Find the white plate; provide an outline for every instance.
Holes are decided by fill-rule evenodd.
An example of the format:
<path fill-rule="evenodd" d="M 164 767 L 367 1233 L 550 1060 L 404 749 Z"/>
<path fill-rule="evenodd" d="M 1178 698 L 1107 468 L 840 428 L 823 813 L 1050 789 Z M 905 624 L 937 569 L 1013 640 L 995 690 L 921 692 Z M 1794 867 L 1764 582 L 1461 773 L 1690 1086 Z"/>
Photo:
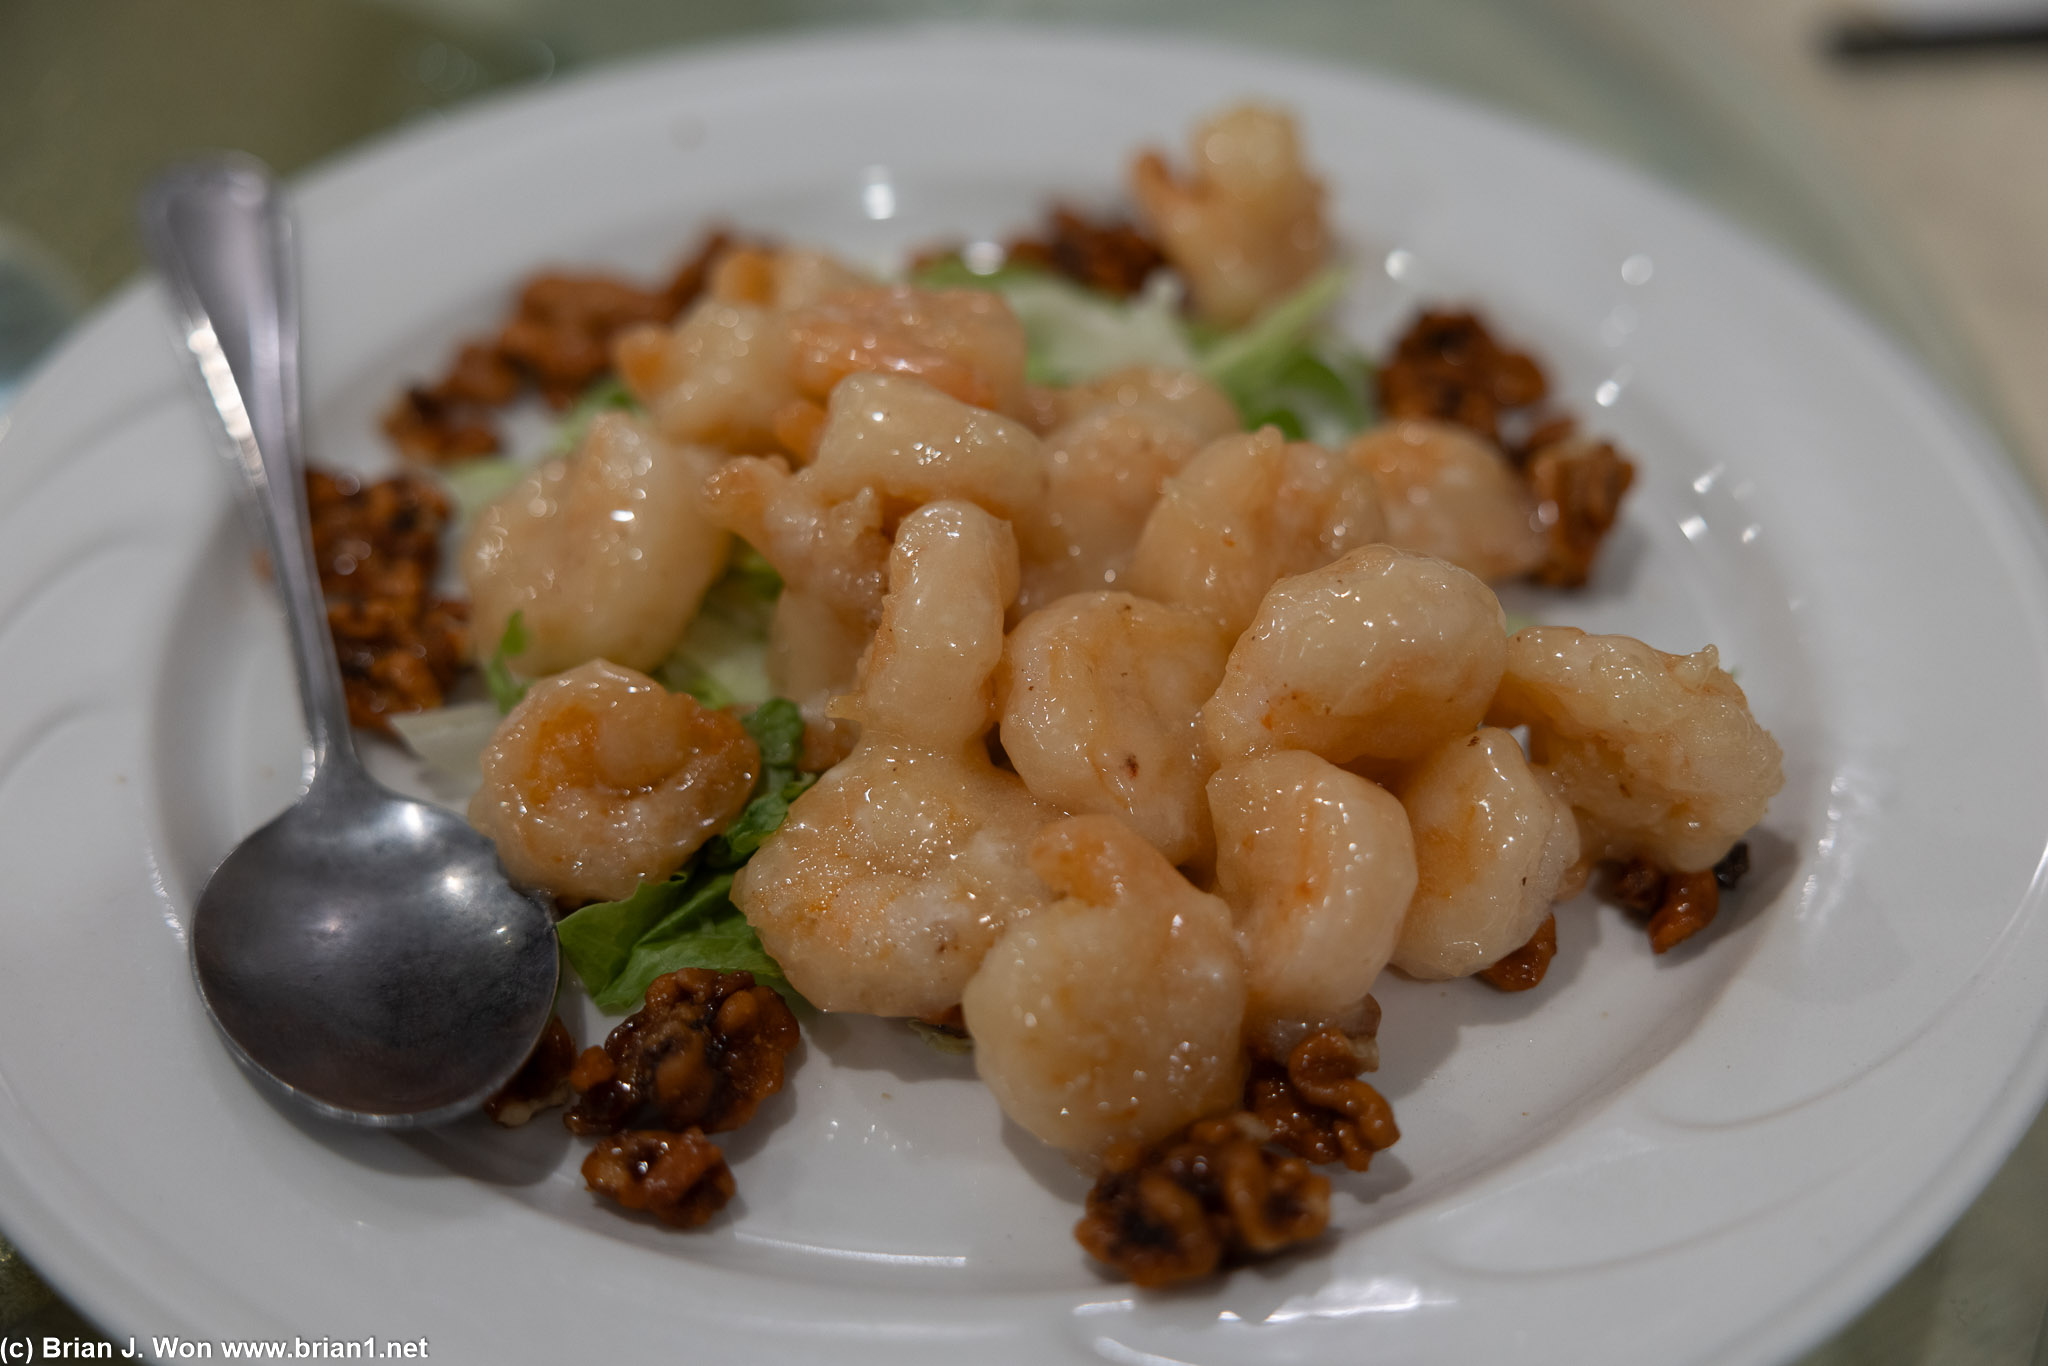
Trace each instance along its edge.
<path fill-rule="evenodd" d="M 429 1339 L 436 1361 L 826 1360 L 845 1362 L 1763 1361 L 1792 1352 L 1843 1319 L 1932 1240 L 1994 1168 L 2048 1088 L 2048 939 L 2037 876 L 2048 831 L 2042 535 L 2027 498 L 1982 433 L 1862 320 L 1768 250 L 1630 173 L 1498 117 L 1376 77 L 1191 44 L 945 28 L 736 48 L 639 65 L 418 128 L 307 179 L 301 187 L 314 448 L 330 461 L 379 462 L 378 405 L 501 308 L 511 282 L 543 262 L 607 262 L 653 275 L 713 216 L 877 259 L 931 238 L 1021 225 L 1053 191 L 1111 198 L 1127 153 L 1246 93 L 1282 98 L 1300 112 L 1345 237 L 1370 265 L 1349 321 L 1375 342 L 1421 298 L 1472 299 L 1549 360 L 1563 397 L 1640 457 L 1643 480 L 1592 590 L 1513 606 L 1687 650 L 1715 640 L 1786 751 L 1788 782 L 1756 839 L 1757 873 L 1709 936 L 1655 961 L 1638 929 L 1590 901 L 1561 917 L 1562 954 L 1538 992 L 1386 983 L 1383 1086 L 1405 1136 L 1364 1178 L 1339 1176 L 1332 1238 L 1310 1252 L 1185 1293 L 1143 1296 L 1092 1271 L 1068 1234 L 1084 1182 L 1001 1120 L 964 1068 L 875 1021 L 819 1022 L 791 1090 L 730 1145 L 742 1194 L 731 1219 L 679 1236 L 600 1210 L 573 1175 L 581 1149 L 550 1122 L 508 1136 L 479 1123 L 412 1138 L 332 1130 L 270 1107 L 217 1047 L 190 988 L 181 923 L 212 862 L 294 792 L 300 743 L 283 642 L 152 290 L 133 287 L 81 329 L 25 393 L 0 444 L 0 868 L 0 1220 L 64 1291 L 119 1336 Z"/>

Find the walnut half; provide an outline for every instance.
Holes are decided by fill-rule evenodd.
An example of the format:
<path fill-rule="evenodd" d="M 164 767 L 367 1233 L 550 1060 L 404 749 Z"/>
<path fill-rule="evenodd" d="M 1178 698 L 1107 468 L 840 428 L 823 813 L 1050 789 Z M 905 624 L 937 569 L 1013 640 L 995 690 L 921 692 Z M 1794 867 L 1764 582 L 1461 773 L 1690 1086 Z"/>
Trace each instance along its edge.
<path fill-rule="evenodd" d="M 632 1130 L 601 1139 L 580 1168 L 589 1189 L 617 1201 L 623 1208 L 650 1213 L 673 1227 L 693 1227 L 703 1223 L 729 1202 L 737 1188 L 721 1152 L 696 1127 L 680 1132 Z"/>
<path fill-rule="evenodd" d="M 1271 1141 L 1308 1162 L 1321 1163 L 1340 1161 L 1350 1170 L 1367 1171 L 1373 1153 L 1387 1148 L 1400 1138 L 1391 1107 L 1376 1089 L 1359 1078 L 1369 1058 L 1341 1031 L 1329 1027 L 1300 1040 L 1283 1063 L 1256 1055 L 1246 1090 L 1246 1108 L 1271 1135 Z"/>
<path fill-rule="evenodd" d="M 698 1129 L 714 1133 L 735 1129 L 751 1118 L 762 1100 L 782 1089 L 787 1054 L 799 1043 L 800 1030 L 788 1007 L 772 989 L 755 985 L 751 973 L 687 969 L 659 977 L 649 986 L 644 1007 L 611 1031 L 603 1046 L 585 1050 L 569 1078 L 579 1097 L 564 1118 L 570 1130 L 583 1134 L 615 1133 L 629 1128 Z"/>
<path fill-rule="evenodd" d="M 1153 1148 L 1115 1151 L 1088 1197 L 1085 1216 L 1075 1228 L 1076 1238 L 1091 1255 L 1116 1268 L 1141 1287 L 1156 1287 L 1207 1276 L 1224 1265 L 1274 1253 L 1319 1236 L 1328 1223 L 1329 1184 L 1298 1157 L 1274 1153 L 1264 1145 L 1262 1127 L 1244 1114 L 1202 1120 Z"/>

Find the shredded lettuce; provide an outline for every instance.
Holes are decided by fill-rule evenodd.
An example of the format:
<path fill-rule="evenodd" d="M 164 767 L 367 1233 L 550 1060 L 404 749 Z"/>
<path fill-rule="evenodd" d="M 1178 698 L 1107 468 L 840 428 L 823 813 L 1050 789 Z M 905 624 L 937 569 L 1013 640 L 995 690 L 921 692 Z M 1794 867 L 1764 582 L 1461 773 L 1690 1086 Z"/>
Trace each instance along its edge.
<path fill-rule="evenodd" d="M 1130 300 L 1119 300 L 1039 268 L 1007 264 L 989 273 L 977 273 L 957 258 L 946 258 L 920 269 L 913 281 L 924 288 L 982 288 L 1002 294 L 1022 323 L 1027 339 L 1027 378 L 1037 385 L 1070 385 L 1137 364 L 1190 369 L 1196 359 L 1179 316 L 1180 288 L 1177 279 L 1166 273 L 1156 274 L 1142 293 Z"/>
<path fill-rule="evenodd" d="M 999 290 L 1020 282 L 1042 281 L 1053 277 L 1052 273 L 1036 266 L 1007 262 L 990 271 L 977 271 L 958 255 L 952 254 L 924 264 L 912 274 L 911 283 L 923 289 L 976 288 Z"/>
<path fill-rule="evenodd" d="M 708 590 L 700 608 L 671 657 L 655 671 L 656 677 L 672 691 L 686 692 L 710 707 L 762 704 L 774 695 L 767 671 L 768 626 L 783 583 L 773 567 L 751 547 L 740 541 L 725 574 Z"/>
<path fill-rule="evenodd" d="M 922 1020 L 911 1019 L 906 1021 L 913 1032 L 933 1051 L 950 1056 L 971 1055 L 974 1046 L 971 1037 Z"/>
<path fill-rule="evenodd" d="M 549 455 L 564 455 L 574 450 L 581 442 L 593 420 L 605 411 L 642 411 L 641 404 L 616 375 L 607 375 L 592 383 L 562 417 L 549 451 Z"/>
<path fill-rule="evenodd" d="M 487 506 L 510 492 L 530 472 L 531 466 L 500 455 L 467 460 L 447 467 L 440 472 L 443 484 L 455 506 L 458 525 L 467 526 Z"/>
<path fill-rule="evenodd" d="M 434 775 L 466 794 L 480 782 L 480 756 L 501 722 L 502 714 L 495 702 L 482 699 L 391 717 L 392 728 Z"/>
<path fill-rule="evenodd" d="M 1181 316 L 1181 283 L 1169 272 L 1157 272 L 1139 297 L 1118 300 L 1036 267 L 1006 264 L 990 272 L 977 272 L 956 256 L 921 267 L 913 281 L 927 288 L 979 287 L 1003 294 L 1023 325 L 1027 339 L 1027 378 L 1037 384 L 1070 386 L 1128 366 L 1145 365 L 1200 370 L 1229 395 L 1248 429 L 1273 424 L 1292 439 L 1339 445 L 1372 422 L 1371 368 L 1364 356 L 1325 328 L 1325 317 L 1349 284 L 1349 272 L 1336 266 L 1319 273 L 1241 329 L 1227 333 Z"/>
<path fill-rule="evenodd" d="M 501 715 L 507 713 L 522 700 L 529 686 L 528 682 L 517 677 L 510 668 L 509 658 L 523 652 L 529 644 L 522 611 L 514 611 L 509 618 L 491 659 L 483 668 L 484 682 Z"/>
<path fill-rule="evenodd" d="M 1324 316 L 1342 294 L 1350 277 L 1341 268 L 1324 270 L 1239 331 L 1209 338 L 1201 351 L 1200 369 L 1232 398 L 1248 428 L 1276 425 L 1290 438 L 1337 446 L 1371 422 L 1370 363 L 1323 327 Z"/>
<path fill-rule="evenodd" d="M 556 928 L 565 956 L 601 1010 L 624 1014 L 640 1007 L 649 983 L 663 974 L 685 968 L 745 970 L 798 1005 L 803 1003 L 729 897 L 733 874 L 785 820 L 790 804 L 816 781 L 814 775 L 799 772 L 804 723 L 795 703 L 777 697 L 758 707 L 743 720 L 762 751 L 763 775 L 752 800 L 737 818 L 671 878 L 641 884 L 629 898 L 583 907 L 562 920 Z"/>
<path fill-rule="evenodd" d="M 1143 292 L 1129 301 L 1119 301 L 1043 272 L 1000 288 L 1022 324 L 1027 338 L 1027 380 L 1040 385 L 1070 385 L 1131 366 L 1192 367 L 1195 358 L 1178 319 L 1179 286 L 1169 275 L 1157 275 Z"/>
<path fill-rule="evenodd" d="M 1269 371 L 1313 336 L 1326 313 L 1341 297 L 1349 281 L 1349 273 L 1341 267 L 1331 267 L 1317 274 L 1287 297 L 1281 299 L 1240 330 L 1218 338 L 1207 347 L 1200 361 L 1207 376 L 1226 387 L 1250 381 Z"/>

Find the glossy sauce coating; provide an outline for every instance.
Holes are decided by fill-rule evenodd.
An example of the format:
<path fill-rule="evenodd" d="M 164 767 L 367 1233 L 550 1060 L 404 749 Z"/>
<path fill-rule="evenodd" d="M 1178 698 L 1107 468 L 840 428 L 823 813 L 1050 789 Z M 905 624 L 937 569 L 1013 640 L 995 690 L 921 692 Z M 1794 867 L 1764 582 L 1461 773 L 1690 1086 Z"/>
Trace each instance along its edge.
<path fill-rule="evenodd" d="M 1114 1144 L 1154 1142 L 1195 1119 L 1236 1104 L 1243 1084 L 1244 973 L 1226 905 L 1190 885 L 1143 838 L 1112 816 L 1078 816 L 1048 826 L 1032 847 L 1032 868 L 1062 899 L 1011 927 L 990 951 L 962 999 L 978 1071 L 1009 1117 L 1044 1141 L 1076 1154 L 1099 1154 Z"/>
<path fill-rule="evenodd" d="M 1379 786 L 1303 751 L 1281 751 L 1228 765 L 1210 778 L 1207 791 L 1217 835 L 1216 870 L 1220 893 L 1233 910 L 1248 969 L 1251 1013 L 1262 1020 L 1331 1019 L 1357 1007 L 1389 960 L 1417 885 L 1417 859 L 1407 816 L 1399 801 Z"/>
<path fill-rule="evenodd" d="M 483 780 L 468 809 L 470 823 L 493 840 L 513 882 L 572 901 L 613 900 L 630 895 L 643 879 L 665 878 L 743 809 L 759 771 L 759 750 L 735 716 L 705 708 L 686 694 L 671 694 L 648 676 L 599 660 L 536 683 L 501 724 L 481 757 Z"/>
<path fill-rule="evenodd" d="M 1339 765 L 1362 759 L 1403 761 L 1418 758 L 1446 738 L 1471 730 L 1481 719 L 1501 677 L 1506 653 L 1503 614 L 1491 590 L 1468 573 L 1443 561 L 1375 544 L 1275 585 L 1260 605 L 1256 619 L 1232 649 L 1223 681 L 1202 714 L 1204 740 L 1219 759 L 1247 757 L 1275 749 L 1304 749 Z"/>
<path fill-rule="evenodd" d="M 1569 809 L 1536 777 L 1512 734 L 1490 727 L 1444 742 L 1401 781 L 1397 790 L 1413 831 L 1419 881 L 1391 961 L 1417 978 L 1444 978 L 1468 975 L 1493 964 L 1524 946 L 1549 914 L 1561 881 L 1579 854 L 1578 834 Z"/>
<path fill-rule="evenodd" d="M 548 461 L 480 515 L 461 556 L 462 575 L 472 596 L 477 648 L 486 654 L 496 647 L 513 612 L 520 612 L 529 645 L 509 662 L 531 676 L 558 672 L 593 659 L 607 659 L 630 668 L 654 668 L 672 651 L 728 557 L 730 538 L 705 515 L 700 491 L 716 457 L 693 448 L 669 444 L 636 419 L 611 413 L 597 418 L 573 456 Z"/>

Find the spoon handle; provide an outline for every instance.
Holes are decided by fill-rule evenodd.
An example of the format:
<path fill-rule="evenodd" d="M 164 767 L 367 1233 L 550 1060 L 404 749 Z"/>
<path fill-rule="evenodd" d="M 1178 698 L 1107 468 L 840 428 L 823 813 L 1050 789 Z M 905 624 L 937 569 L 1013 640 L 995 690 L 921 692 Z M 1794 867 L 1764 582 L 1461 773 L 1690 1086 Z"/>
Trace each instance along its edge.
<path fill-rule="evenodd" d="M 140 209 L 144 242 L 169 291 L 172 312 L 195 371 L 222 424 L 233 463 L 246 480 L 267 534 L 274 577 L 285 604 L 315 773 L 359 768 L 309 534 L 303 471 L 298 372 L 298 302 L 293 228 L 280 192 L 267 168 L 247 155 L 223 154 L 176 167 L 155 180 L 144 193 Z"/>

